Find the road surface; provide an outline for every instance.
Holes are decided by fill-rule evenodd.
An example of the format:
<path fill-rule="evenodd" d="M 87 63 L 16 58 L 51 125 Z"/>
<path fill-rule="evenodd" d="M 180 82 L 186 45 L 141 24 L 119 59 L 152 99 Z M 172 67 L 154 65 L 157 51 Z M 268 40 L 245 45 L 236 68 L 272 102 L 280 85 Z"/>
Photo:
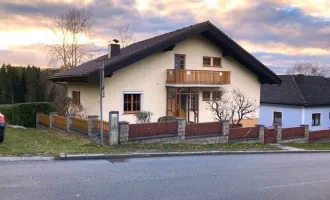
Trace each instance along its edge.
<path fill-rule="evenodd" d="M 116 199 L 167 200 L 177 199 L 182 200 L 224 200 L 228 199 L 239 200 L 264 200 L 268 199 L 281 200 L 330 199 L 330 154 L 270 154 L 266 155 L 245 155 L 159 158 L 131 159 L 124 163 L 112 163 L 106 160 L 90 161 L 6 162 L 0 163 L 0 200 L 37 200 L 41 199 L 50 200 L 71 200 Z"/>

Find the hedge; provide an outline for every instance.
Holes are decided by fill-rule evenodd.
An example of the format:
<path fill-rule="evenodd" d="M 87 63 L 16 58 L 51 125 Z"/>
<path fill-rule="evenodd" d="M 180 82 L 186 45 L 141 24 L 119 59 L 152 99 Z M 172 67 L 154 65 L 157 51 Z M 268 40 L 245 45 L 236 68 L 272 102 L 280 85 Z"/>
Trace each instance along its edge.
<path fill-rule="evenodd" d="M 9 104 L 4 105 L 0 105 L 0 112 L 4 114 L 7 122 L 11 124 L 24 126 L 27 127 L 35 127 L 36 121 L 36 113 L 41 112 L 47 114 L 48 114 L 53 111 L 53 109 L 51 105 L 51 103 L 45 102 L 36 102 L 32 103 L 27 103 L 17 104 L 7 105 Z"/>

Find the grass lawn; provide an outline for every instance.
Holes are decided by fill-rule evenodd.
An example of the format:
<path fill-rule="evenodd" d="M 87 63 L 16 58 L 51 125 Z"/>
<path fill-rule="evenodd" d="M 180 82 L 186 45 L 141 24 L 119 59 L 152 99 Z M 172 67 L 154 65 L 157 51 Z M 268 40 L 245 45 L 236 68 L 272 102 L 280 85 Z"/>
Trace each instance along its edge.
<path fill-rule="evenodd" d="M 178 144 L 130 144 L 110 146 L 94 145 L 90 144 L 88 138 L 74 134 L 45 129 L 20 129 L 6 128 L 4 143 L 0 144 L 0 156 L 7 155 L 57 155 L 60 153 L 76 154 L 74 153 L 117 153 L 140 152 L 166 152 L 175 151 L 186 152 L 197 151 L 220 150 L 226 150 L 230 151 L 239 150 L 273 150 L 277 148 L 268 145 L 260 144 L 220 144 L 200 145 Z"/>
<path fill-rule="evenodd" d="M 330 150 L 330 143 L 304 143 L 300 144 L 294 143 L 288 143 L 290 144 L 286 144 L 284 145 L 293 147 L 300 148 L 308 150 Z"/>

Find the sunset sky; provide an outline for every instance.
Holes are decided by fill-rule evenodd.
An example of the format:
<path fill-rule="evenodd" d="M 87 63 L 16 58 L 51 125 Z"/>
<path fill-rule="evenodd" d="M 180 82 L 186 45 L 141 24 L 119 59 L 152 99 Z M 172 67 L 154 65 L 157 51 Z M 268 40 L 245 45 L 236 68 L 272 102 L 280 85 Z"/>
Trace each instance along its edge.
<path fill-rule="evenodd" d="M 128 23 L 135 27 L 136 31 L 135 36 L 137 41 L 199 22 L 209 20 L 278 74 L 285 72 L 286 68 L 298 61 L 315 61 L 330 67 L 330 18 L 330 1 L 326 0 L 191 0 L 1 0 L 0 5 L 0 63 L 9 63 L 21 65 L 29 64 L 44 67 L 50 67 L 49 62 L 44 53 L 43 45 L 54 42 L 53 34 L 46 28 L 47 20 L 60 15 L 73 5 L 90 9 L 94 16 L 96 22 L 93 31 L 94 38 L 92 42 L 101 48 L 106 48 L 108 41 L 118 37 L 117 28 L 124 23 Z"/>

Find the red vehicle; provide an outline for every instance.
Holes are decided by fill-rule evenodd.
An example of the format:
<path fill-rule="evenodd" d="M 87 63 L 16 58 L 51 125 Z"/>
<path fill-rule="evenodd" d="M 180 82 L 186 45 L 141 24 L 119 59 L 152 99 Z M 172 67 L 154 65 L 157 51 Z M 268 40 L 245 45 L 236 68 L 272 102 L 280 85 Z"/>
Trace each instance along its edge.
<path fill-rule="evenodd" d="M 0 112 L 0 143 L 2 143 L 4 139 L 5 125 L 5 119 L 4 114 L 3 116 Z"/>

